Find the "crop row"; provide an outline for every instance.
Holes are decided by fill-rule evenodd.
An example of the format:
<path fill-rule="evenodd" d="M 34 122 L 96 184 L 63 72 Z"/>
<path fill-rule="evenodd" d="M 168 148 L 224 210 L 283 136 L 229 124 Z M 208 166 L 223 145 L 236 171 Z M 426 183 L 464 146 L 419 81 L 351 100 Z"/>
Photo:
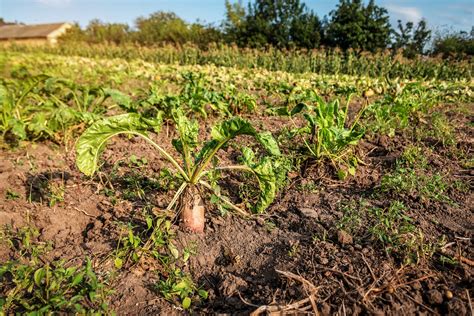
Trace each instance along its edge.
<path fill-rule="evenodd" d="M 221 45 L 212 46 L 205 50 L 192 45 L 186 45 L 179 47 L 172 46 L 152 47 L 141 47 L 133 45 L 89 45 L 69 43 L 68 44 L 55 47 L 44 47 L 12 46 L 8 50 L 22 52 L 36 52 L 40 50 L 47 53 L 65 56 L 79 56 L 93 58 L 119 58 L 129 60 L 141 59 L 149 62 L 170 64 L 189 65 L 210 65 L 242 68 L 263 69 L 296 73 L 303 73 L 310 72 L 328 75 L 345 75 L 395 78 L 418 79 L 432 78 L 445 80 L 462 79 L 471 79 L 473 69 L 471 60 L 455 61 L 444 60 L 440 58 L 431 58 L 420 56 L 415 59 L 407 59 L 400 55 L 391 52 L 367 53 L 352 51 L 343 52 L 337 49 L 301 50 L 282 50 L 270 48 L 265 50 L 255 49 L 241 49 L 233 46 Z"/>

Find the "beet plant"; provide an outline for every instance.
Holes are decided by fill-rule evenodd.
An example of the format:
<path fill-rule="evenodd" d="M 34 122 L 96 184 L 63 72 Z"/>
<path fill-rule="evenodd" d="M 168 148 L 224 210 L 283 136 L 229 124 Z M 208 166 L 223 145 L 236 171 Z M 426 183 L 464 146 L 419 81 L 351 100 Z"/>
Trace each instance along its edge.
<path fill-rule="evenodd" d="M 351 123 L 349 122 L 348 111 L 350 100 L 350 95 L 349 95 L 345 106 L 341 106 L 338 98 L 328 103 L 314 93 L 310 95 L 312 99 L 310 104 L 299 103 L 292 108 L 286 106 L 274 109 L 273 112 L 280 115 L 289 116 L 295 127 L 292 131 L 292 136 L 300 135 L 304 144 L 306 155 L 309 158 L 319 162 L 324 161 L 329 161 L 338 171 L 338 176 L 342 179 L 346 178 L 349 174 L 354 175 L 356 170 L 358 160 L 352 153 L 352 147 L 358 144 L 358 143 L 365 133 L 365 129 L 359 126 L 359 120 L 367 107 L 364 107 L 358 111 Z M 306 122 L 305 126 L 298 128 L 292 117 L 302 113 Z"/>
<path fill-rule="evenodd" d="M 96 122 L 87 129 L 81 136 L 76 144 L 77 158 L 76 162 L 79 169 L 85 174 L 91 176 L 97 170 L 99 157 L 109 139 L 120 134 L 140 136 L 155 148 L 157 153 L 166 159 L 173 166 L 182 182 L 173 198 L 169 204 L 167 210 L 175 209 L 180 213 L 184 228 L 194 232 L 203 232 L 205 219 L 205 205 L 204 200 L 205 192 L 210 192 L 226 205 L 232 209 L 243 215 L 249 215 L 249 212 L 235 205 L 227 198 L 221 195 L 215 176 L 227 171 L 239 171 L 251 173 L 257 181 L 260 192 L 258 199 L 252 207 L 253 212 L 263 212 L 275 198 L 279 184 L 283 182 L 286 169 L 282 167 L 280 151 L 276 141 L 269 132 L 257 132 L 251 123 L 239 117 L 234 117 L 224 121 L 212 127 L 210 140 L 203 142 L 198 141 L 199 127 L 197 120 L 191 120 L 183 114 L 182 109 L 175 109 L 172 114 L 178 137 L 171 142 L 173 146 L 179 154 L 180 160 L 173 157 L 170 151 L 165 149 L 148 135 L 148 131 L 158 132 L 163 122 L 160 115 L 153 119 L 146 118 L 137 113 L 131 113 L 114 116 Z M 251 136 L 267 153 L 257 160 L 255 153 L 249 148 L 243 148 L 243 164 L 219 166 L 216 154 L 232 140 L 241 134 Z"/>
<path fill-rule="evenodd" d="M 300 132 L 310 135 L 304 141 L 306 147 L 313 157 L 319 160 L 326 158 L 337 168 L 339 177 L 343 179 L 349 174 L 354 175 L 357 164 L 357 159 L 351 156 L 351 147 L 356 146 L 365 133 L 364 129 L 357 126 L 360 116 L 364 113 L 365 107 L 360 110 L 351 124 L 349 124 L 348 111 L 350 98 L 349 96 L 345 107 L 341 107 L 338 98 L 330 102 L 325 102 L 322 98 L 317 97 L 317 105 L 313 107 L 309 112 L 304 114 L 307 124 Z"/>

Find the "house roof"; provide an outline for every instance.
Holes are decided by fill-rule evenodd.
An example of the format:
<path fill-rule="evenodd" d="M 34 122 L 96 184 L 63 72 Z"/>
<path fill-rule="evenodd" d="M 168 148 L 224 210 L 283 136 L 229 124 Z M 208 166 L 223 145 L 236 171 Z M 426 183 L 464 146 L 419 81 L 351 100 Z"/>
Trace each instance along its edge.
<path fill-rule="evenodd" d="M 51 24 L 47 24 L 27 25 L 8 25 L 0 26 L 0 40 L 13 39 L 41 38 L 46 38 L 48 35 L 62 27 L 65 23 L 55 23 Z"/>

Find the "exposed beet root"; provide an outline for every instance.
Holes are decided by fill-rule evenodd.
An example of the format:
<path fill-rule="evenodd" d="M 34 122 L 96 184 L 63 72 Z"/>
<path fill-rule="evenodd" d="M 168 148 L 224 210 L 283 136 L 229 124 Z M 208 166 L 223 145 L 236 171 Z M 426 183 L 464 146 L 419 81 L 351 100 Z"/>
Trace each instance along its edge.
<path fill-rule="evenodd" d="M 205 208 L 203 200 L 199 191 L 195 186 L 189 186 L 183 193 L 180 198 L 180 209 L 181 213 L 182 225 L 185 230 L 190 231 L 196 233 L 204 233 L 205 218 L 204 216 Z"/>

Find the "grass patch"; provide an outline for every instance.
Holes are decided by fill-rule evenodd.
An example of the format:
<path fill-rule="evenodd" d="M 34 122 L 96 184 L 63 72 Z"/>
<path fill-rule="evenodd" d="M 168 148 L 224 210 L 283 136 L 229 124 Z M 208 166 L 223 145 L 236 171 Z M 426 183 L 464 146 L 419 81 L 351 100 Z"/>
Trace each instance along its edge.
<path fill-rule="evenodd" d="M 370 242 L 381 245 L 387 254 L 407 264 L 417 263 L 424 259 L 431 258 L 437 248 L 437 244 L 431 242 L 426 239 L 422 230 L 416 226 L 415 221 L 407 215 L 408 211 L 407 207 L 400 201 L 394 201 L 386 207 L 372 207 L 367 201 L 363 199 L 359 201 L 353 201 L 341 206 L 344 215 L 338 222 L 337 227 L 361 238 L 360 242 Z"/>

